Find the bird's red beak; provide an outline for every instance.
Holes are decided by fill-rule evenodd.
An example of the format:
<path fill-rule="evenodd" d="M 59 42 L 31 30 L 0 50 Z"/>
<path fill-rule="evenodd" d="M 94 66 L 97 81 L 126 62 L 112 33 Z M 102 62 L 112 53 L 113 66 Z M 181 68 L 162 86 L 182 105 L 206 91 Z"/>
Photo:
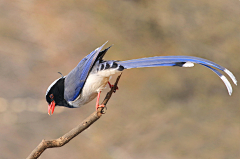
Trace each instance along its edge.
<path fill-rule="evenodd" d="M 49 104 L 48 109 L 48 113 L 49 115 L 53 114 L 55 106 L 55 101 L 54 100 Z"/>

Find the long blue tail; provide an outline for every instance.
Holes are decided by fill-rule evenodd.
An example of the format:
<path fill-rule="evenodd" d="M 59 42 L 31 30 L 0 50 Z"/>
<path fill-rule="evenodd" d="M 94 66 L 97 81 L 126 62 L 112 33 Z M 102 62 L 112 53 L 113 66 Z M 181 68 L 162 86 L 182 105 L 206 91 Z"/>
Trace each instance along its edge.
<path fill-rule="evenodd" d="M 190 67 L 193 67 L 195 62 L 196 63 L 202 65 L 210 69 L 220 77 L 226 86 L 229 94 L 230 96 L 232 93 L 232 87 L 230 83 L 225 76 L 218 71 L 219 70 L 223 71 L 224 72 L 230 77 L 235 85 L 237 85 L 237 81 L 234 75 L 227 69 L 213 62 L 202 58 L 189 56 L 157 56 L 155 57 L 151 57 L 138 59 L 123 61 L 118 61 L 117 63 L 121 65 L 126 69 L 137 68 L 146 67 L 150 67 L 169 66 Z"/>

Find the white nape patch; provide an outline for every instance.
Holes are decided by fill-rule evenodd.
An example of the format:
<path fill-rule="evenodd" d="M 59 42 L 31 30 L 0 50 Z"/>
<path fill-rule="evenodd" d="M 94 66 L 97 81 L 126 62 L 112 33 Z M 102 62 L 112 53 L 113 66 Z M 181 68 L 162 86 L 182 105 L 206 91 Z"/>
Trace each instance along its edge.
<path fill-rule="evenodd" d="M 190 62 L 186 62 L 185 65 L 184 63 L 182 67 L 193 67 L 194 65 L 194 63 Z"/>
<path fill-rule="evenodd" d="M 56 84 L 57 81 L 63 77 L 61 77 L 57 79 L 53 82 L 52 83 L 48 88 L 46 92 L 46 96 L 54 84 Z M 65 76 L 64 77 L 65 79 Z"/>
<path fill-rule="evenodd" d="M 232 80 L 235 85 L 237 85 L 237 81 L 234 75 L 227 69 L 225 69 L 224 72 L 229 75 L 229 76 Z"/>
<path fill-rule="evenodd" d="M 231 97 L 232 91 L 232 87 L 230 83 L 224 75 L 220 76 L 220 77 L 226 86 L 229 94 Z"/>

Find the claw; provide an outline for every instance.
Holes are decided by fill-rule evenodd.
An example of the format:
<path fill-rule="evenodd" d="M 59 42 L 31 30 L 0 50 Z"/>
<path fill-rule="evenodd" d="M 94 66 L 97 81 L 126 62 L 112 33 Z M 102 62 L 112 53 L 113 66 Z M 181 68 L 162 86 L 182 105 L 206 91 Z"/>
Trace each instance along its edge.
<path fill-rule="evenodd" d="M 113 85 L 109 82 L 108 82 L 110 89 L 114 86 L 115 85 Z M 117 89 L 118 91 L 119 89 L 117 85 L 116 90 L 113 91 L 115 94 Z"/>
<path fill-rule="evenodd" d="M 98 110 L 98 108 L 105 108 L 105 105 L 96 105 L 96 110 Z"/>

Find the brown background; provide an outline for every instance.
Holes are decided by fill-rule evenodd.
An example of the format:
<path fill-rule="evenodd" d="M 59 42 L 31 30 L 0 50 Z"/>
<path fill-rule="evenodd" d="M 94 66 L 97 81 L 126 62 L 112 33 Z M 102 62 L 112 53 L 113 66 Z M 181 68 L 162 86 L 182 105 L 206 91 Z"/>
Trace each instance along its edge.
<path fill-rule="evenodd" d="M 109 40 L 107 46 L 114 44 L 104 59 L 124 60 L 151 56 L 184 55 L 203 57 L 223 65 L 233 72 L 239 80 L 240 58 L 240 2 L 236 0 L 195 1 L 189 0 L 167 0 L 163 1 L 155 0 L 101 0 L 97 1 L 57 0 L 8 1 L 0 0 L 0 143 L 0 159 L 19 158 L 26 158 L 43 138 L 48 139 L 58 138 L 82 121 L 87 116 L 95 110 L 94 101 L 78 109 L 70 109 L 57 107 L 53 116 L 47 116 L 47 104 L 45 100 L 45 93 L 48 86 L 61 75 L 56 73 L 59 71 L 66 75 L 74 68 L 81 59 L 97 47 Z M 223 83 L 212 71 L 198 65 L 193 68 L 164 67 L 127 70 L 125 71 L 119 84 L 119 89 L 109 103 L 107 113 L 96 123 L 64 147 L 55 149 L 51 149 L 44 152 L 41 158 L 72 159 L 84 158 L 123 159 L 135 159 L 140 158 L 153 159 L 157 158 L 166 159 L 208 159 L 212 158 L 225 159 L 238 159 L 240 155 L 240 123 L 239 88 L 234 86 L 233 96 L 229 96 Z"/>

